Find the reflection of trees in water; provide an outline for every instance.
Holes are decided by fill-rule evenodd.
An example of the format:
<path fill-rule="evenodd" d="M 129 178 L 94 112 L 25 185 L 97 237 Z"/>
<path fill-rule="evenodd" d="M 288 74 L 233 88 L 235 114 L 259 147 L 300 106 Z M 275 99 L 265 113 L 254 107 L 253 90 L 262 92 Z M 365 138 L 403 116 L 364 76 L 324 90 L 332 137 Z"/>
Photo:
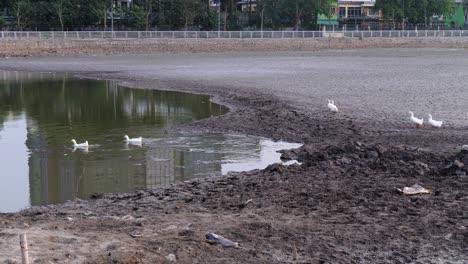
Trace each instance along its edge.
<path fill-rule="evenodd" d="M 4 81 L 0 83 L 0 104 L 8 107 L 10 111 L 19 111 L 24 110 L 29 118 L 36 120 L 39 127 L 55 135 L 53 141 L 59 143 L 69 140 L 67 133 L 58 134 L 54 131 L 49 131 L 49 124 L 55 123 L 72 129 L 74 135 L 86 135 L 88 126 L 73 126 L 82 123 L 92 124 L 94 133 L 104 133 L 111 129 L 117 128 L 134 127 L 140 125 L 151 125 L 162 127 L 168 124 L 179 123 L 221 114 L 227 111 L 224 107 L 210 103 L 208 96 L 197 95 L 166 91 L 131 89 L 116 86 L 116 82 L 83 79 L 79 80 L 69 79 L 65 76 L 57 76 L 49 74 L 43 74 L 33 75 L 25 73 L 26 80 L 16 73 L 12 73 L 13 77 L 3 76 Z M 4 121 L 5 109 L 0 109 L 0 124 Z M 44 75 L 50 77 L 41 80 Z"/>
<path fill-rule="evenodd" d="M 113 129 L 131 129 L 139 126 L 148 127 L 162 127 L 169 124 L 179 123 L 225 113 L 227 108 L 211 103 L 208 96 L 204 96 L 165 91 L 130 89 L 116 86 L 116 82 L 68 79 L 65 75 L 18 73 L 10 73 L 0 72 L 0 130 L 8 116 L 14 113 L 26 113 L 27 125 L 27 134 L 26 145 L 30 151 L 29 160 L 30 198 L 33 205 L 61 202 L 72 198 L 76 191 L 80 197 L 85 197 L 94 192 L 123 192 L 154 185 L 162 175 L 151 173 L 151 180 L 147 178 L 147 172 L 161 169 L 159 162 L 153 163 L 143 149 L 136 151 L 131 154 L 144 162 L 143 166 L 135 166 L 133 161 L 121 158 L 97 158 L 96 160 L 79 152 L 67 157 L 63 157 L 63 145 L 70 140 L 70 135 L 104 134 Z M 200 155 L 192 154 L 184 158 L 184 154 L 171 150 L 166 154 L 175 160 L 171 163 L 176 169 L 171 179 L 185 179 L 184 172 L 178 172 L 188 157 L 204 159 Z M 149 166 L 149 171 L 145 171 L 145 166 Z"/>

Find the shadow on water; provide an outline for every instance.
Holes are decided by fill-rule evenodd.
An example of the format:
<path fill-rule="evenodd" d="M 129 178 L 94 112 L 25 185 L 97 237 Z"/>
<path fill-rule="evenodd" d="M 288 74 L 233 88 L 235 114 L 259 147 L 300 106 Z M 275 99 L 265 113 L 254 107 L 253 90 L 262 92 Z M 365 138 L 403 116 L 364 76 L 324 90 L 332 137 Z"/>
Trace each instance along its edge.
<path fill-rule="evenodd" d="M 75 196 L 86 198 L 97 192 L 125 192 L 179 182 L 196 177 L 225 174 L 229 171 L 240 171 L 261 168 L 278 161 L 280 156 L 276 151 L 280 149 L 297 147 L 300 145 L 271 141 L 263 138 L 221 134 L 189 135 L 168 134 L 163 131 L 165 127 L 195 120 L 224 114 L 229 110 L 225 107 L 211 102 L 209 96 L 167 91 L 132 89 L 118 86 L 115 82 L 71 78 L 64 74 L 40 73 L 0 72 L 0 158 L 2 165 L 0 196 L 0 211 L 13 211 L 30 206 L 43 205 L 73 200 Z M 86 148 L 73 148 L 70 141 L 73 137 L 79 142 L 89 141 L 90 146 Z M 124 134 L 133 137 L 143 136 L 143 142 L 127 144 L 124 140 Z"/>

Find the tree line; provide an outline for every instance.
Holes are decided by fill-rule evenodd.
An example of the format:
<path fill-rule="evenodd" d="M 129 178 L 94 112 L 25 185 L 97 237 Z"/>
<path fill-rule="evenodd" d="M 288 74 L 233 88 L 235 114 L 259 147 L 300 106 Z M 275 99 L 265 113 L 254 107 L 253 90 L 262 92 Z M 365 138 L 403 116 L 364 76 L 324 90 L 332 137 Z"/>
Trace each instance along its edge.
<path fill-rule="evenodd" d="M 317 30 L 319 14 L 331 16 L 337 0 L 252 0 L 248 1 L 247 11 L 239 11 L 238 0 L 219 0 L 220 15 L 210 4 L 211 0 L 132 0 L 128 7 L 119 5 L 117 0 L 0 0 L 0 7 L 0 27 L 8 24 L 9 28 L 17 30 L 108 30 L 112 29 L 121 30 L 219 30 L 239 30 L 243 28 L 256 29 L 273 29 L 292 28 L 300 30 Z M 393 23 L 403 21 L 414 24 L 427 24 L 435 15 L 450 14 L 453 10 L 453 0 L 376 0 L 374 10 L 381 10 L 385 20 Z M 468 9 L 468 0 L 463 0 L 466 17 Z"/>
<path fill-rule="evenodd" d="M 383 16 L 385 20 L 390 21 L 403 22 L 411 24 L 422 24 L 426 25 L 435 19 L 444 19 L 451 16 L 454 11 L 454 0 L 376 0 L 374 8 L 382 11 Z M 468 0 L 463 0 L 464 12 L 465 18 L 468 14 Z"/>
<path fill-rule="evenodd" d="M 121 6 L 117 0 L 0 0 L 0 16 L 3 11 L 4 23 L 8 20 L 9 27 L 18 30 L 82 30 L 86 29 L 103 30 L 117 29 L 134 30 L 178 30 L 182 29 L 201 30 L 225 30 L 238 30 L 242 28 L 261 29 L 280 29 L 286 27 L 291 27 L 310 30 L 317 29 L 318 14 L 322 13 L 326 14 L 336 0 L 249 0 L 247 11 L 239 11 L 238 0 L 218 0 L 220 13 L 211 5 L 209 0 L 132 0 L 129 6 Z"/>

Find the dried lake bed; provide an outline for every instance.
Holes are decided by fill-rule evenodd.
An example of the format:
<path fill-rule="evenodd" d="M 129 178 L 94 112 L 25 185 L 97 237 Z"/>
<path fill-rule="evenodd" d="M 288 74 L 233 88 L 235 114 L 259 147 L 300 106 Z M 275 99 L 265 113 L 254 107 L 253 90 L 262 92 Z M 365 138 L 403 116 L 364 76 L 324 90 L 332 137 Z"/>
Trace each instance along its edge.
<path fill-rule="evenodd" d="M 227 114 L 175 126 L 170 131 L 183 133 L 234 132 L 306 144 L 298 150 L 285 153 L 287 157 L 299 159 L 303 165 L 274 165 L 261 170 L 194 179 L 175 185 L 126 194 L 103 195 L 58 206 L 41 207 L 0 216 L 2 260 L 19 261 L 18 233 L 28 231 L 31 257 L 38 261 L 99 262 L 105 261 L 155 263 L 168 261 L 174 256 L 179 263 L 187 263 L 211 261 L 237 263 L 286 263 L 290 262 L 317 263 L 436 263 L 443 262 L 462 263 L 466 261 L 468 180 L 465 166 L 468 154 L 460 150 L 462 145 L 467 144 L 466 122 L 468 91 L 465 84 L 468 77 L 468 51 L 461 49 L 360 49 L 356 50 L 325 50 L 314 52 L 246 52 L 162 54 L 26 58 L 4 59 L 0 61 L 0 69 L 51 72 L 72 72 L 89 78 L 117 80 L 124 85 L 150 89 L 186 91 L 211 95 L 214 101 L 230 106 L 233 111 Z M 447 123 L 441 130 L 425 126 L 416 130 L 408 121 L 408 110 L 425 117 L 429 113 Z M 224 248 L 206 243 L 205 236 L 210 231 L 240 243 L 240 248 Z M 432 190 L 432 194 L 409 197 L 402 195 L 395 190 L 415 183 Z M 340 110 L 335 116 L 326 111 L 326 98 L 335 99 Z"/>

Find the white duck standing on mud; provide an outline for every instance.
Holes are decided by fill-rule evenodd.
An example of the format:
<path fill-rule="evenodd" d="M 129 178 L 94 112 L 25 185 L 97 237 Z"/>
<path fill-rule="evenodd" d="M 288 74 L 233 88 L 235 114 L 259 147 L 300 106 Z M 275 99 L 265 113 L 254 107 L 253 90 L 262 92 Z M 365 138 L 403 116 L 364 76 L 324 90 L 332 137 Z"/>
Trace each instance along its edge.
<path fill-rule="evenodd" d="M 443 122 L 444 121 L 437 121 L 432 119 L 432 115 L 430 114 L 427 115 L 429 116 L 428 123 L 433 127 L 440 128 L 442 126 Z"/>
<path fill-rule="evenodd" d="M 333 100 L 328 99 L 328 103 L 327 106 L 330 111 L 334 113 L 338 112 L 338 109 Z"/>
<path fill-rule="evenodd" d="M 140 143 L 142 142 L 142 138 L 141 136 L 138 138 L 129 138 L 129 136 L 127 135 L 124 136 L 126 142 L 131 143 Z"/>
<path fill-rule="evenodd" d="M 415 128 L 419 128 L 423 125 L 424 119 L 422 118 L 420 119 L 415 117 L 413 112 L 409 111 L 410 115 L 411 115 L 410 119 L 411 123 L 412 123 L 417 127 Z"/>
<path fill-rule="evenodd" d="M 71 142 L 73 143 L 73 147 L 78 148 L 85 148 L 89 146 L 88 141 L 83 142 L 85 143 L 80 143 L 78 144 L 75 139 L 72 139 Z"/>

